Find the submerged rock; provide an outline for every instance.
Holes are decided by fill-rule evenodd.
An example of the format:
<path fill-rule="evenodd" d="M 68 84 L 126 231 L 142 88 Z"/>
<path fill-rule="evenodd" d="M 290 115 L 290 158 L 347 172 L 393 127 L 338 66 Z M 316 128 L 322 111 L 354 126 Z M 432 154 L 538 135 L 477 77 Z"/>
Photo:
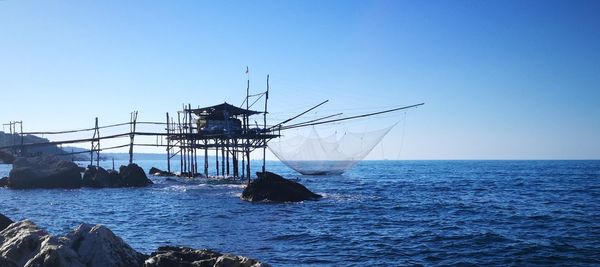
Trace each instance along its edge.
<path fill-rule="evenodd" d="M 224 267 L 229 266 L 234 267 L 266 267 L 270 265 L 251 258 L 227 254 L 223 254 L 213 251 L 204 249 L 202 250 L 196 250 L 191 248 L 185 247 L 163 246 L 165 247 L 159 247 L 157 251 L 152 253 L 150 258 L 147 259 L 144 264 L 145 267 L 160 267 L 183 266 L 188 267 L 197 266 L 207 266 Z"/>
<path fill-rule="evenodd" d="M 79 256 L 79 260 L 86 266 L 141 266 L 145 260 L 146 256 L 134 250 L 120 238 L 115 235 L 111 230 L 101 225 L 81 224 L 74 230 L 67 234 L 64 238 L 71 249 L 73 249 Z"/>
<path fill-rule="evenodd" d="M 148 179 L 143 169 L 136 164 L 133 163 L 126 166 L 121 166 L 119 170 L 119 175 L 120 175 L 123 186 L 134 187 L 143 187 L 154 183 L 149 179 Z"/>
<path fill-rule="evenodd" d="M 0 187 L 7 187 L 8 185 L 8 177 L 4 177 L 0 178 Z"/>
<path fill-rule="evenodd" d="M 8 227 L 9 225 L 13 223 L 13 221 L 9 218 L 2 214 L 0 214 L 0 231 L 1 231 Z"/>
<path fill-rule="evenodd" d="M 8 183 L 8 187 L 21 189 L 28 188 L 77 188 L 81 187 L 81 174 L 78 166 L 74 163 L 69 161 L 61 160 L 55 157 L 47 156 L 27 158 L 17 158 L 13 163 L 13 167 L 9 174 Z"/>
<path fill-rule="evenodd" d="M 257 172 L 258 178 L 250 182 L 242 193 L 241 198 L 245 200 L 254 202 L 267 200 L 277 202 L 297 202 L 307 200 L 316 200 L 323 197 L 312 192 L 300 183 L 284 178 L 274 173 L 268 172 L 263 173 L 261 172 Z"/>

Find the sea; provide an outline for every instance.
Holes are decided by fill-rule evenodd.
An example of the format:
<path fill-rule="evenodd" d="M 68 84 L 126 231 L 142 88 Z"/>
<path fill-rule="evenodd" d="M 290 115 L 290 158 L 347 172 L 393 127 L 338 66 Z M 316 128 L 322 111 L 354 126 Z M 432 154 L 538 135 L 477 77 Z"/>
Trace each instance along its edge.
<path fill-rule="evenodd" d="M 48 190 L 44 189 L 24 190 L 0 189 L 0 212 L 14 220 L 30 219 L 53 234 L 62 235 L 82 223 L 104 224 L 139 252 L 149 253 L 163 245 L 175 245 L 204 248 L 256 258 L 275 266 L 574 266 L 600 266 L 600 161 L 363 161 L 343 175 L 327 176 L 302 176 L 277 161 L 267 161 L 267 169 L 288 178 L 296 180 L 323 196 L 322 200 L 297 203 L 250 203 L 239 199 L 244 186 L 243 182 L 227 180 L 150 177 L 155 184 L 146 188 Z M 146 171 L 151 167 L 166 168 L 165 160 L 136 160 Z M 12 165 L 0 165 L 0 176 L 7 175 Z M 112 162 L 105 161 L 100 164 L 112 169 Z M 254 171 L 260 169 L 258 161 L 252 162 Z"/>

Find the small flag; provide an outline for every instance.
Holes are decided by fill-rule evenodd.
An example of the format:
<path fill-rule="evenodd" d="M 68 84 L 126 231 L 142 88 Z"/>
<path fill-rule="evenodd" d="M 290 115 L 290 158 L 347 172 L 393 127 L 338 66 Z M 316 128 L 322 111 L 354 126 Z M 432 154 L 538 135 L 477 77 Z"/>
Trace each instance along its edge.
<path fill-rule="evenodd" d="M 249 69 L 247 65 L 245 73 L 248 74 L 249 73 Z"/>

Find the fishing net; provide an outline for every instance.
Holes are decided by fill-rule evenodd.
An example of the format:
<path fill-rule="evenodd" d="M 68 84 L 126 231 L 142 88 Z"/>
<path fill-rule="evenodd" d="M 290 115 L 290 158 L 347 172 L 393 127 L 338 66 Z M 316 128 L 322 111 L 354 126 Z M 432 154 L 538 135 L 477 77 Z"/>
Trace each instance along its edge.
<path fill-rule="evenodd" d="M 373 149 L 395 125 L 379 130 L 359 133 L 349 132 L 335 132 L 328 134 L 320 134 L 316 128 L 312 127 L 307 135 L 298 134 L 293 137 L 284 137 L 271 141 L 268 146 L 271 152 L 281 161 L 287 166 L 304 175 L 314 175 L 341 174 L 355 165 L 361 160 L 365 158 Z"/>

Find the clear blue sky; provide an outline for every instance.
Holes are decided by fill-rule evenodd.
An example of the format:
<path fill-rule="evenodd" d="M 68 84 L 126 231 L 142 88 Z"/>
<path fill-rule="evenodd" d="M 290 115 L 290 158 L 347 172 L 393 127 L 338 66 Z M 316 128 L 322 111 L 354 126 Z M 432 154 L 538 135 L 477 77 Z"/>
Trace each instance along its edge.
<path fill-rule="evenodd" d="M 240 104 L 245 92 L 245 67 L 249 66 L 254 91 L 264 90 L 264 75 L 271 74 L 271 110 L 275 120 L 327 99 L 331 100 L 320 114 L 341 110 L 351 113 L 423 102 L 425 106 L 408 113 L 404 136 L 400 127 L 395 128 L 368 158 L 411 159 L 553 159 L 600 159 L 600 1 L 213 1 L 0 1 L 0 121 L 24 120 L 25 130 L 49 130 L 92 126 L 94 117 L 100 117 L 101 124 L 127 121 L 131 110 L 139 110 L 141 120 L 163 120 L 165 111 L 176 111 L 182 104 L 209 105 L 225 101 Z"/>

